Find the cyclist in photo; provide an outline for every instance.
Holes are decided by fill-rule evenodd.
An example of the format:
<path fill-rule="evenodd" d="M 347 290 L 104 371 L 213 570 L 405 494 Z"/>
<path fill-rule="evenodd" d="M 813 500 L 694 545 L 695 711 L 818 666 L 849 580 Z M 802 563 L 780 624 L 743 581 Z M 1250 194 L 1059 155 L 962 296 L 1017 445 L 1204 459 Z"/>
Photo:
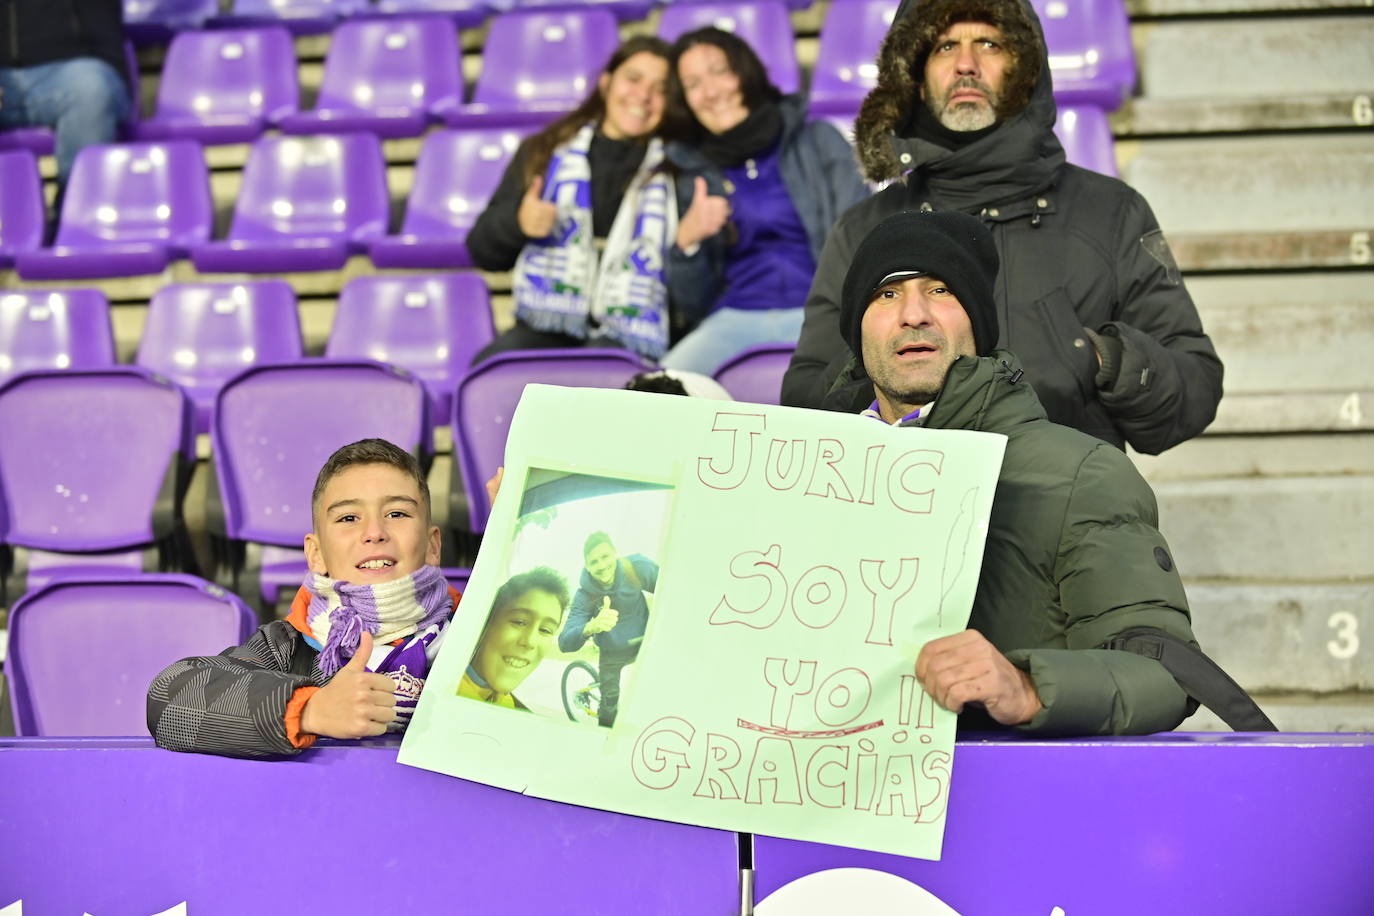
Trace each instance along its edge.
<path fill-rule="evenodd" d="M 600 705 L 598 711 L 598 724 L 605 727 L 613 725 L 618 711 L 621 670 L 637 658 L 649 615 L 649 605 L 644 593 L 655 591 L 659 568 L 658 564 L 640 554 L 619 557 L 608 534 L 599 530 L 588 536 L 583 546 L 584 566 L 568 617 L 558 638 L 560 650 L 574 653 L 591 637 L 599 649 Z"/>

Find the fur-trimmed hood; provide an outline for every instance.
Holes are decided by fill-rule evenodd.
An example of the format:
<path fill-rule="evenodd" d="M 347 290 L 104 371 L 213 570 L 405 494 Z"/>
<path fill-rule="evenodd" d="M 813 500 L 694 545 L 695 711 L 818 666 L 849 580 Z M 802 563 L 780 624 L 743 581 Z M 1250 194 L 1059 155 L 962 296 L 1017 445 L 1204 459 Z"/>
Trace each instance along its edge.
<path fill-rule="evenodd" d="M 1044 39 L 1038 17 L 1026 0 L 902 0 L 878 58 L 878 81 L 863 102 L 855 124 L 856 147 L 865 176 L 876 183 L 892 179 L 947 151 L 924 141 L 895 136 L 909 121 L 913 107 L 924 103 L 920 96 L 925 61 L 938 35 L 952 24 L 963 21 L 986 21 L 999 27 L 1016 62 L 1008 74 L 997 116 L 1002 128 L 1024 119 L 1049 135 L 1056 116 Z M 999 129 L 968 148 L 1003 142 L 1005 130 Z"/>

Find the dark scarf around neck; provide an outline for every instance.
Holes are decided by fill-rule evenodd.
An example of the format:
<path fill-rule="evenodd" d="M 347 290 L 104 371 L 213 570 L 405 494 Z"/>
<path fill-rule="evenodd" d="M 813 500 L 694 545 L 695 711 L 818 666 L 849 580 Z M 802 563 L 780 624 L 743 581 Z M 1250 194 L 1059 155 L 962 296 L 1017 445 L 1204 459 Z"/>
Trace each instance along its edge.
<path fill-rule="evenodd" d="M 719 168 L 731 168 L 739 165 L 749 158 L 756 157 L 768 150 L 776 143 L 782 131 L 783 121 L 780 109 L 776 102 L 764 102 L 739 124 L 721 134 L 706 133 L 700 144 L 701 153 Z"/>

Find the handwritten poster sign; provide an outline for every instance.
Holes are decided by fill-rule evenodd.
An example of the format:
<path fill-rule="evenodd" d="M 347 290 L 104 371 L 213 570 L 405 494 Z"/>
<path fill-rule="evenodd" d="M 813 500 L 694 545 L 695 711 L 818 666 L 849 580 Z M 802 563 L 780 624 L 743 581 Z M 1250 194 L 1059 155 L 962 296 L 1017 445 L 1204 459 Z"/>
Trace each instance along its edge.
<path fill-rule="evenodd" d="M 953 763 L 954 715 L 937 707 L 915 682 L 914 660 L 925 641 L 964 629 L 977 584 L 989 511 L 1005 443 L 1002 436 L 964 431 L 896 429 L 866 417 L 631 392 L 529 386 L 515 415 L 507 445 L 505 476 L 473 574 L 402 746 L 400 762 L 555 800 L 668 820 L 938 859 Z"/>

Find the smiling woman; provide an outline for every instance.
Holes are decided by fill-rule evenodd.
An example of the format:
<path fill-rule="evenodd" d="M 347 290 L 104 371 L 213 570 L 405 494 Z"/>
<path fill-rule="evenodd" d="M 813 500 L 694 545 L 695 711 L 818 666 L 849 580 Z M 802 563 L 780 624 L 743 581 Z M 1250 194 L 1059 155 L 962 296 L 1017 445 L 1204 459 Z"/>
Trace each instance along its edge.
<path fill-rule="evenodd" d="M 689 207 L 684 210 L 670 255 L 668 277 L 673 305 L 698 324 L 661 359 L 663 367 L 711 375 L 732 356 L 758 344 L 795 342 L 800 331 L 804 299 L 830 227 L 843 211 L 868 195 L 847 141 L 829 122 L 808 121 L 804 96 L 781 96 L 756 53 L 741 37 L 711 26 L 684 34 L 675 42 L 669 79 L 665 135 L 672 137 L 667 156 L 694 185 Z"/>
<path fill-rule="evenodd" d="M 516 309 L 516 324 L 477 354 L 474 363 L 509 349 L 620 346 L 656 360 L 668 347 L 670 316 L 664 264 L 675 230 L 681 192 L 663 167 L 663 144 L 654 137 L 664 113 L 668 45 L 657 37 L 637 36 L 626 40 L 608 60 L 593 90 L 578 108 L 522 142 L 486 208 L 467 237 L 467 247 L 476 267 L 493 271 L 513 270 L 512 284 Z"/>

